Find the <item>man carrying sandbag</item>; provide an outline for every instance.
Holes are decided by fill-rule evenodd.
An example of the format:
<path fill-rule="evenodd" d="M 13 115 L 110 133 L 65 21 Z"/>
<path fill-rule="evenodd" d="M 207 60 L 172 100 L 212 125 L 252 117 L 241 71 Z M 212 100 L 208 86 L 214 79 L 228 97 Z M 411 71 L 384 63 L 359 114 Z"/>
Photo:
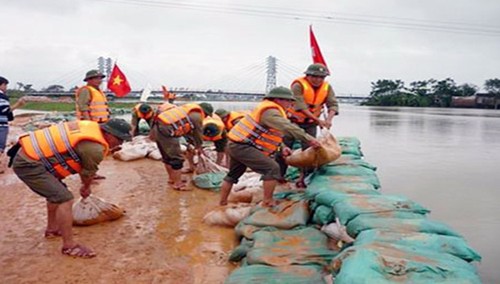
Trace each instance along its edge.
<path fill-rule="evenodd" d="M 324 128 L 330 129 L 332 125 L 334 116 L 338 114 L 338 103 L 333 89 L 329 83 L 325 81 L 325 77 L 329 75 L 328 69 L 322 64 L 316 63 L 310 65 L 304 73 L 306 76 L 298 78 L 292 82 L 291 88 L 296 100 L 295 106 L 287 109 L 287 115 L 292 122 L 296 124 L 307 133 L 314 137 L 317 137 L 317 126 Z M 277 160 L 280 165 L 282 177 L 286 174 L 287 166 L 283 159 L 282 155 L 278 155 Z M 284 142 L 288 147 L 292 147 L 296 139 L 290 136 L 285 136 Z M 297 183 L 297 187 L 305 188 L 304 178 L 305 174 L 302 170 L 301 177 Z M 327 117 L 323 121 L 320 117 L 323 111 L 325 104 L 328 109 Z M 302 150 L 308 148 L 308 144 L 302 143 Z"/>
<path fill-rule="evenodd" d="M 183 166 L 184 160 L 181 149 L 179 138 L 185 136 L 194 146 L 199 155 L 203 154 L 202 145 L 203 141 L 202 122 L 205 117 L 213 114 L 213 107 L 207 103 L 201 103 L 199 104 L 191 103 L 172 108 L 158 114 L 155 120 L 151 135 L 155 138 L 157 144 L 164 164 L 169 177 L 169 183 L 173 189 L 182 191 L 187 190 L 186 183 L 182 181 L 182 174 L 181 170 Z"/>
<path fill-rule="evenodd" d="M 263 206 L 267 207 L 277 205 L 273 197 L 274 190 L 280 177 L 280 168 L 277 162 L 271 157 L 282 144 L 284 135 L 286 134 L 315 148 L 320 146 L 319 142 L 313 137 L 287 119 L 285 109 L 292 107 L 295 99 L 292 93 L 289 89 L 282 87 L 278 87 L 273 89 L 265 96 L 263 101 L 248 115 L 243 118 L 229 131 L 228 136 L 229 140 L 228 147 L 228 151 L 230 158 L 229 171 L 223 182 L 221 189 L 221 194 L 220 205 L 226 205 L 228 197 L 234 183 L 237 183 L 239 178 L 245 173 L 247 167 L 262 175 L 264 191 L 264 195 Z M 290 154 L 290 148 L 284 148 L 283 154 L 286 155 Z"/>
<path fill-rule="evenodd" d="M 134 107 L 132 112 L 131 123 L 132 128 L 131 132 L 134 137 L 138 135 L 139 133 L 139 124 L 141 119 L 145 120 L 151 129 L 154 120 L 155 112 L 151 106 L 145 103 L 140 103 L 135 106 Z"/>
<path fill-rule="evenodd" d="M 45 233 L 45 237 L 49 238 L 62 236 L 62 253 L 69 256 L 87 258 L 96 256 L 95 252 L 91 249 L 77 243 L 73 240 L 72 229 L 73 218 L 72 213 L 73 195 L 62 181 L 66 177 L 73 174 L 79 174 L 83 184 L 79 190 L 82 197 L 88 197 L 91 192 L 90 185 L 98 169 L 99 165 L 109 150 L 117 147 L 125 140 L 130 140 L 130 125 L 122 119 L 111 119 L 102 125 L 92 121 L 75 121 L 62 123 L 28 133 L 20 137 L 18 142 L 9 152 L 14 172 L 28 187 L 36 193 L 46 198 L 47 202 L 48 221 Z"/>

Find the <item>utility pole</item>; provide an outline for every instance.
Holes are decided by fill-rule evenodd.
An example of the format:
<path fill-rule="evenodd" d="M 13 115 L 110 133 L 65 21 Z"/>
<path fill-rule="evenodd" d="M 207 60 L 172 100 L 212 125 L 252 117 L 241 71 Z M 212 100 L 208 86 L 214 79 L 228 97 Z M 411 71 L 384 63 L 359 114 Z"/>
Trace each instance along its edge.
<path fill-rule="evenodd" d="M 276 58 L 272 56 L 268 56 L 266 61 L 267 63 L 267 72 L 266 89 L 266 93 L 268 93 L 272 88 L 276 87 L 276 77 L 277 73 L 276 64 Z"/>

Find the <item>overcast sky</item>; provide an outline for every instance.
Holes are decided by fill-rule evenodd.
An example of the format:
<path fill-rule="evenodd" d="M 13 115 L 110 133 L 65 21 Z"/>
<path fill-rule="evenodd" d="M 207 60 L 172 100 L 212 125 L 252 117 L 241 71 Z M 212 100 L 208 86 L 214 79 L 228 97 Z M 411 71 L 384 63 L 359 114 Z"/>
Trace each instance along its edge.
<path fill-rule="evenodd" d="M 162 84 L 172 87 L 227 89 L 261 91 L 265 90 L 265 61 L 267 56 L 272 55 L 278 58 L 278 84 L 288 86 L 293 77 L 300 75 L 311 62 L 307 25 L 312 24 L 319 44 L 332 72 L 328 79 L 340 94 L 367 94 L 370 90 L 370 83 L 378 79 L 401 79 L 407 83 L 417 80 L 453 78 L 458 83 L 472 83 L 481 87 L 486 79 L 500 77 L 500 1 L 496 0 L 330 0 L 326 1 L 244 0 L 183 1 L 177 0 L 18 0 L 14 1 L 0 0 L 1 6 L 2 31 L 0 35 L 0 75 L 8 78 L 15 88 L 15 82 L 33 83 L 36 88 L 43 88 L 50 84 L 61 84 L 67 87 L 81 84 L 86 71 L 96 65 L 97 57 L 104 56 L 116 59 L 122 70 L 128 76 L 133 89 L 141 89 L 148 81 L 156 90 Z"/>

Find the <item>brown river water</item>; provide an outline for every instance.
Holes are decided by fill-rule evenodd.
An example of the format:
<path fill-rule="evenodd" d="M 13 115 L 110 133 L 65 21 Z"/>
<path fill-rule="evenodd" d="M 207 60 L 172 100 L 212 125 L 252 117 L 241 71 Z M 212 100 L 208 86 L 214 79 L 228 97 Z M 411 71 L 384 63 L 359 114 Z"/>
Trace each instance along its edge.
<path fill-rule="evenodd" d="M 87 260 L 71 259 L 60 254 L 60 242 L 56 240 L 44 240 L 43 235 L 46 217 L 44 201 L 30 191 L 10 172 L 0 177 L 0 283 L 221 283 L 235 266 L 225 261 L 236 241 L 232 230 L 207 226 L 201 222 L 202 217 L 217 204 L 218 194 L 199 190 L 188 192 L 175 192 L 167 189 L 167 178 L 161 163 L 148 160 L 129 162 L 119 162 L 107 159 L 99 171 L 108 178 L 93 187 L 96 195 L 122 206 L 127 210 L 126 217 L 114 222 L 88 227 L 75 227 L 76 239 L 94 248 L 98 254 L 98 258 Z M 500 283 L 500 271 L 496 269 L 500 260 L 500 247 L 495 239 L 500 232 L 500 192 L 500 111 L 488 110 L 414 108 L 378 108 L 341 105 L 341 114 L 334 119 L 333 133 L 338 136 L 357 136 L 361 141 L 366 160 L 377 166 L 383 193 L 407 196 L 432 210 L 430 218 L 447 223 L 463 235 L 473 247 L 481 253 L 483 261 L 477 266 L 484 283 Z M 252 103 L 214 103 L 215 107 L 223 106 L 228 109 L 243 109 L 251 107 Z M 73 176 L 67 184 L 76 194 L 79 181 Z"/>

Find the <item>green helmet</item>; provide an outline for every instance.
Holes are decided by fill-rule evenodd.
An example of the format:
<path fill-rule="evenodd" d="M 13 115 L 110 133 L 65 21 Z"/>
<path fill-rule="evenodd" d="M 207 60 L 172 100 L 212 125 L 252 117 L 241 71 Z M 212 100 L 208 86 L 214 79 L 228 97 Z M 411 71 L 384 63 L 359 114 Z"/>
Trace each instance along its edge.
<path fill-rule="evenodd" d="M 91 70 L 87 72 L 85 77 L 83 81 L 88 81 L 90 79 L 98 77 L 103 78 L 107 77 L 98 70 Z"/>
<path fill-rule="evenodd" d="M 131 136 L 130 131 L 131 131 L 131 127 L 125 120 L 116 118 L 112 118 L 105 123 L 101 125 L 101 129 L 114 136 L 120 139 L 125 141 L 129 141 L 131 140 Z"/>
<path fill-rule="evenodd" d="M 152 109 L 150 105 L 144 103 L 139 106 L 139 112 L 143 113 L 141 114 L 146 114 L 152 111 Z"/>
<path fill-rule="evenodd" d="M 307 70 L 303 73 L 307 75 L 318 76 L 322 76 L 326 77 L 326 76 L 330 75 L 328 70 L 325 65 L 319 63 L 315 63 L 308 66 Z"/>
<path fill-rule="evenodd" d="M 285 87 L 275 87 L 263 98 L 267 99 L 272 98 L 280 99 L 291 100 L 295 101 L 296 100 L 291 90 Z"/>
<path fill-rule="evenodd" d="M 216 114 L 221 118 L 223 118 L 229 115 L 230 114 L 229 111 L 228 111 L 224 109 L 218 109 L 215 111 L 215 115 Z"/>
<path fill-rule="evenodd" d="M 213 108 L 211 104 L 204 102 L 202 103 L 199 104 L 199 105 L 203 110 L 205 114 L 205 115 L 210 116 L 213 114 Z"/>

